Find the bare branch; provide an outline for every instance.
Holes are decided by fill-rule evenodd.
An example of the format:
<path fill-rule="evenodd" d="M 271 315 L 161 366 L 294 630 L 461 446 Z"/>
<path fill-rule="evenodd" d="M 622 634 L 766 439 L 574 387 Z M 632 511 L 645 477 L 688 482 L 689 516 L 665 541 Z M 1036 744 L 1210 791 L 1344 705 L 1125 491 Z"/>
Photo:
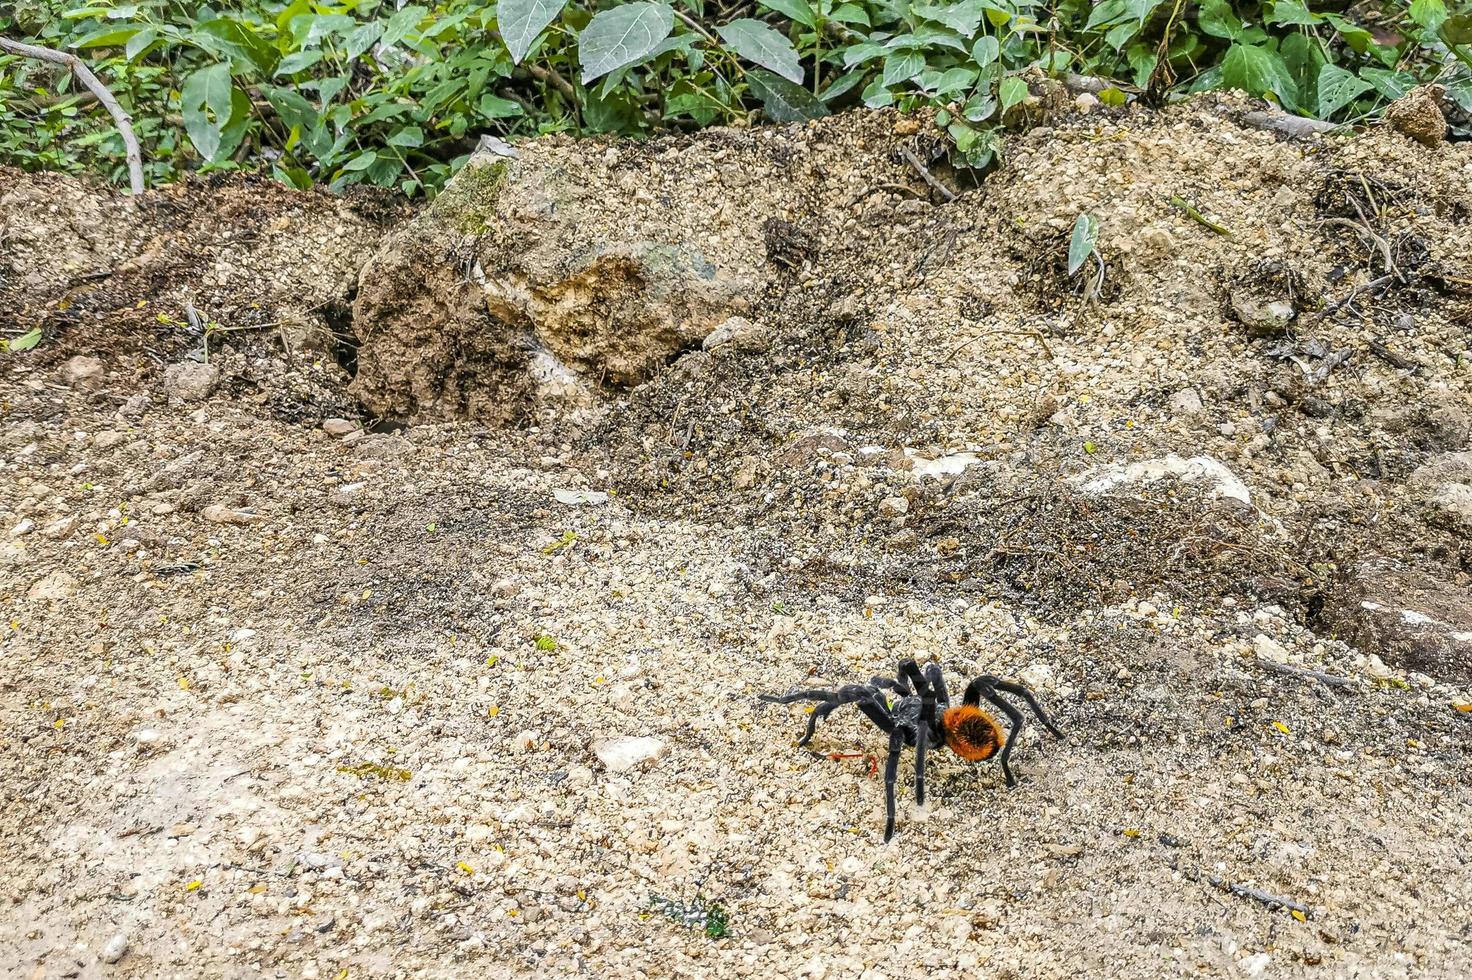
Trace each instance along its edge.
<path fill-rule="evenodd" d="M 131 126 L 131 118 L 122 108 L 106 87 L 80 58 L 72 54 L 44 47 L 24 43 L 0 37 L 0 50 L 24 57 L 66 66 L 111 114 L 125 145 L 131 190 L 135 196 L 145 191 L 141 150 Z"/>

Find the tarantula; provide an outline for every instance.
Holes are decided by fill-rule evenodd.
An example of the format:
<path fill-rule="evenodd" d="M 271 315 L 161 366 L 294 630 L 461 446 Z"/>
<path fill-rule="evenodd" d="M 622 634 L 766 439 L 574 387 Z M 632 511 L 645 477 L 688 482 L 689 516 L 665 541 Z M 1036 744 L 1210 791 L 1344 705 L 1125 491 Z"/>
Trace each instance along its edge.
<path fill-rule="evenodd" d="M 1007 787 L 1017 784 L 1009 762 L 1014 743 L 1025 721 L 1022 712 L 999 695 L 999 691 L 1022 698 L 1048 732 L 1056 738 L 1063 737 L 1029 689 L 1018 683 L 989 675 L 980 676 L 968 683 L 961 706 L 951 706 L 941 667 L 933 662 L 922 671 L 913 658 L 901 661 L 896 679 L 876 675 L 868 684 L 843 686 L 835 690 L 816 689 L 800 690 L 783 695 L 759 695 L 765 703 L 788 704 L 800 701 L 817 701 L 798 746 L 805 746 L 813 738 L 817 724 L 842 705 L 853 704 L 890 738 L 885 770 L 886 822 L 884 841 L 888 844 L 895 830 L 895 788 L 899 760 L 903 747 L 916 747 L 915 799 L 918 806 L 925 803 L 925 765 L 928 746 L 943 745 L 967 761 L 984 761 L 1001 750 L 999 759 Z M 1004 741 L 998 721 L 978 706 L 983 696 L 1009 719 L 1012 726 Z M 891 702 L 885 692 L 894 692 L 899 697 Z"/>

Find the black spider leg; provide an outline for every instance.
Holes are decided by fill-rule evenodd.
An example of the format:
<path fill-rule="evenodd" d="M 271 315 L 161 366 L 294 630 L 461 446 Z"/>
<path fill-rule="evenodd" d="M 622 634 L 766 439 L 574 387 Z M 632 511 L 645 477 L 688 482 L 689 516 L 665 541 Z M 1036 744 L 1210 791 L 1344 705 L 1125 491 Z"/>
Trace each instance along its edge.
<path fill-rule="evenodd" d="M 886 823 L 883 843 L 889 843 L 894 833 L 896 818 L 896 796 L 895 792 L 899 759 L 904 745 L 904 735 L 901 729 L 895 728 L 890 732 L 888 755 L 885 770 Z"/>
<path fill-rule="evenodd" d="M 1030 690 L 1019 684 L 995 678 L 993 682 L 995 689 L 1021 697 L 1028 705 L 1048 732 L 1056 738 L 1062 738 L 1062 734 L 1046 714 L 1038 701 Z"/>
<path fill-rule="evenodd" d="M 935 726 L 936 694 L 914 660 L 908 658 L 899 665 L 900 676 L 912 685 L 920 696 L 922 701 L 920 717 L 916 735 L 916 752 L 915 797 L 917 805 L 925 805 L 925 770 L 928 741 Z"/>
<path fill-rule="evenodd" d="M 947 687 L 944 680 L 942 668 L 939 663 L 932 662 L 926 665 L 924 672 L 927 680 L 935 692 L 938 704 L 942 707 L 948 707 L 950 703 Z"/>
<path fill-rule="evenodd" d="M 902 696 L 907 696 L 912 693 L 909 687 L 901 680 L 879 676 L 874 676 L 869 682 L 870 686 L 890 690 Z"/>
<path fill-rule="evenodd" d="M 813 700 L 820 701 L 809 716 L 805 732 L 796 744 L 799 748 L 806 746 L 814 736 L 817 725 L 841 705 L 858 702 L 862 711 L 873 719 L 864 702 L 870 702 L 877 693 L 868 685 L 847 685 L 835 691 L 821 690 L 798 691 L 784 696 L 762 695 L 760 699 L 769 703 L 788 704 L 802 700 Z"/>
<path fill-rule="evenodd" d="M 1004 775 L 1006 787 L 1015 787 L 1016 779 L 1010 766 L 1010 756 L 1016 740 L 1025 723 L 1024 716 L 1016 707 L 1002 698 L 997 692 L 997 687 L 1007 683 L 991 675 L 984 675 L 975 679 L 968 685 L 964 697 L 964 704 L 978 706 L 982 696 L 1004 713 L 1010 721 L 1010 728 L 999 759 Z M 1014 688 L 1018 685 L 1008 685 Z"/>

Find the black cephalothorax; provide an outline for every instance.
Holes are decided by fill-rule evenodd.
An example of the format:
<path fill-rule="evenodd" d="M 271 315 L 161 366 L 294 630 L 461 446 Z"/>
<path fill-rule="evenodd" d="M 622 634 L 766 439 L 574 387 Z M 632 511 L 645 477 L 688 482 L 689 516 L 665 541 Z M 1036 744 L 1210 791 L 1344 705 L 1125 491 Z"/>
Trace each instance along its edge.
<path fill-rule="evenodd" d="M 1051 735 L 1061 738 L 1061 733 L 1049 719 L 1031 691 L 1019 683 L 984 674 L 968 683 L 961 705 L 951 706 L 940 665 L 929 663 L 923 671 L 912 658 L 900 662 L 897 678 L 873 677 L 868 684 L 795 691 L 785 695 L 760 695 L 760 701 L 785 705 L 800 701 L 817 701 L 798 746 L 805 746 L 813 738 L 817 725 L 841 705 L 853 704 L 890 738 L 885 770 L 886 816 L 885 843 L 892 838 L 895 827 L 895 790 L 899 759 L 903 748 L 913 746 L 916 752 L 915 798 L 918 805 L 925 803 L 925 766 L 929 746 L 947 747 L 969 762 L 989 759 L 1000 749 L 999 761 L 1008 787 L 1017 784 L 1009 762 L 1014 743 L 1025 721 L 1020 709 L 1000 696 L 1002 692 L 1021 698 Z M 997 721 L 979 707 L 982 697 L 998 708 L 1008 719 L 1011 727 L 1004 740 Z"/>

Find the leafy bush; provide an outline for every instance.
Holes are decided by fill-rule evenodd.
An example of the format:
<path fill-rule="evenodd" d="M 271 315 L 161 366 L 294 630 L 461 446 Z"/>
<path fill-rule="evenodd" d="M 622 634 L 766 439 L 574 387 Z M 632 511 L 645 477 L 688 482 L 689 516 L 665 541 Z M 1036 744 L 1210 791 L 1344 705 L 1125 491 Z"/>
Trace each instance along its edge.
<path fill-rule="evenodd" d="M 1055 0 L 971 0 L 913 3 L 890 0 L 737 0 L 716 12 L 702 0 L 615 2 L 547 0 L 442 0 L 397 6 L 384 0 L 216 0 L 100 0 L 61 10 L 48 0 L 20 0 L 0 10 L 0 32 L 83 55 L 133 114 L 154 183 L 190 171 L 264 167 L 297 186 L 367 183 L 432 194 L 462 164 L 480 133 L 514 136 L 553 132 L 644 134 L 657 129 L 808 119 L 852 105 L 934 106 L 963 163 L 985 167 L 1000 147 L 1000 124 L 1028 95 L 1023 69 L 1079 73 L 1115 81 L 1104 101 L 1123 102 L 1126 87 L 1156 101 L 1186 91 L 1239 87 L 1293 112 L 1341 121 L 1360 119 L 1419 82 L 1439 77 L 1462 106 L 1472 111 L 1472 13 L 1450 14 L 1443 0 L 1358 4 L 1350 14 L 1343 0 Z M 98 169 L 120 180 L 124 150 L 107 117 L 56 67 L 0 55 L 0 160 L 29 168 Z"/>

